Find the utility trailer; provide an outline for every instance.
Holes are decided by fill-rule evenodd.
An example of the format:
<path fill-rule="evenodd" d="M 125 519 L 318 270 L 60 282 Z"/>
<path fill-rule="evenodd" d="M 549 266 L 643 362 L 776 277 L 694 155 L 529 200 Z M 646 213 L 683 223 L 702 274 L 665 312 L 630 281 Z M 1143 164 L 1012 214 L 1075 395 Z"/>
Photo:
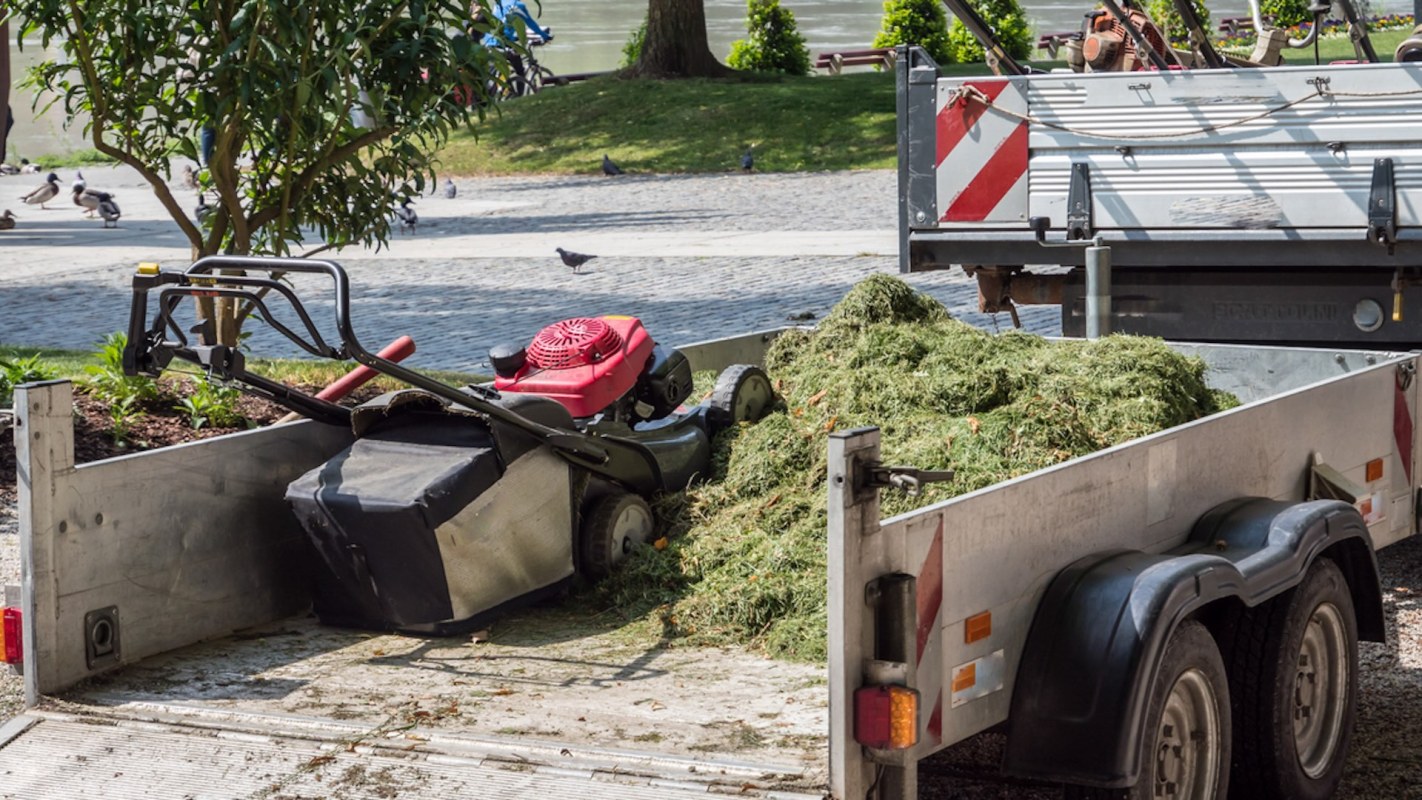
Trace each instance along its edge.
<path fill-rule="evenodd" d="M 1208 361 L 1211 385 L 1237 393 L 1241 407 L 895 518 L 878 518 L 881 487 L 911 488 L 935 475 L 879 463 L 877 431 L 855 429 L 830 436 L 830 654 L 828 670 L 720 650 L 633 648 L 613 630 L 570 630 L 555 614 L 489 641 L 376 634 L 321 626 L 310 617 L 310 555 L 282 495 L 289 480 L 346 445 L 345 431 L 307 421 L 83 465 L 73 464 L 70 387 L 62 382 L 22 386 L 16 395 L 23 582 L 7 635 L 22 627 L 27 711 L 0 729 L 0 794 L 28 798 L 88 796 L 263 797 L 615 797 L 914 798 L 918 760 L 980 731 L 1008 723 L 1010 771 L 1097 787 L 1148 786 L 1164 775 L 1178 798 L 1223 798 L 1217 775 L 1230 763 L 1231 699 L 1247 699 L 1259 712 L 1306 710 L 1311 724 L 1248 731 L 1302 750 L 1309 786 L 1335 782 L 1347 750 L 1356 683 L 1356 641 L 1384 636 L 1373 551 L 1416 532 L 1416 354 L 1206 345 L 1177 346 Z M 770 336 L 754 335 L 683 349 L 697 370 L 756 360 Z M 1269 678 L 1285 666 L 1237 645 L 1291 631 L 1287 681 Z M 1154 746 L 1175 742 L 1176 758 L 1157 760 Z"/>
<path fill-rule="evenodd" d="M 1422 340 L 1422 293 L 1412 291 L 1422 276 L 1422 151 L 1415 120 L 1422 93 L 1422 64 L 1414 62 L 1223 69 L 1077 73 L 1066 71 L 978 78 L 944 77 L 923 50 L 906 48 L 897 61 L 900 157 L 900 269 L 909 272 L 963 267 L 978 280 L 982 310 L 1012 312 L 1020 304 L 1060 304 L 1065 335 L 1086 335 L 1089 327 L 1189 341 L 1286 343 L 1405 349 Z"/>

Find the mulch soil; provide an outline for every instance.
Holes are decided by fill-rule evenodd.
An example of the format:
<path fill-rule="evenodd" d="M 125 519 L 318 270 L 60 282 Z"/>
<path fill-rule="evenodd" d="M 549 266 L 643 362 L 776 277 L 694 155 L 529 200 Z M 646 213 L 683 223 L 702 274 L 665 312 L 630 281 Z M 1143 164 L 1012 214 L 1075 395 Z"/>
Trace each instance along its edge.
<path fill-rule="evenodd" d="M 224 427 L 206 425 L 194 430 L 187 415 L 173 408 L 185 392 L 185 383 L 163 383 L 163 395 L 156 400 L 143 406 L 143 413 L 132 420 L 124 442 L 115 441 L 106 403 L 83 392 L 82 386 L 75 386 L 74 404 L 76 413 L 74 432 L 75 463 L 87 463 L 117 456 L 235 432 L 272 423 L 286 414 L 286 409 L 260 398 L 242 395 L 237 402 L 238 411 L 248 421 L 247 425 Z M 16 453 L 12 431 L 0 432 L 0 506 L 16 502 Z M 356 395 L 362 397 L 375 393 L 363 390 Z M 320 387 L 297 387 L 314 392 Z"/>

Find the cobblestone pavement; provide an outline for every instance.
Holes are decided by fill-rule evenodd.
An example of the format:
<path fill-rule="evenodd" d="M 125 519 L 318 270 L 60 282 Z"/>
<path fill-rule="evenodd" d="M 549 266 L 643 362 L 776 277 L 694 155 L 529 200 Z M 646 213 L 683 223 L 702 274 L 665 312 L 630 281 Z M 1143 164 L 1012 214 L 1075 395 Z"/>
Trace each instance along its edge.
<path fill-rule="evenodd" d="M 571 316 L 622 313 L 639 316 L 658 340 L 678 344 L 781 326 L 793 315 L 823 315 L 854 282 L 876 271 L 896 271 L 896 177 L 888 170 L 844 173 L 604 178 L 504 178 L 461 181 L 458 199 L 420 198 L 420 230 L 379 252 L 347 251 L 331 256 L 351 271 L 353 320 L 364 345 L 373 348 L 408 332 L 420 348 L 409 364 L 423 368 L 482 371 L 489 345 L 528 340 L 544 325 Z M 85 349 L 127 323 L 129 277 L 136 262 L 155 259 L 167 267 L 185 267 L 188 253 L 174 225 L 142 182 L 120 170 L 89 171 L 89 185 L 119 186 L 126 219 L 119 230 L 106 230 L 60 202 L 54 210 L 25 209 L 17 229 L 0 236 L 0 343 Z M 1011 322 L 976 313 L 976 287 L 961 273 L 946 271 L 909 276 L 911 283 L 941 299 L 960 319 L 990 327 Z M 302 278 L 295 283 L 319 322 L 330 320 L 329 292 L 314 279 Z M 252 350 L 259 355 L 296 355 L 298 351 L 272 332 L 253 328 Z M 1025 309 L 1023 324 L 1036 333 L 1058 332 L 1056 308 Z M 576 275 L 557 259 L 555 245 L 600 256 Z M 28 189 L 34 175 L 0 180 L 0 191 Z"/>

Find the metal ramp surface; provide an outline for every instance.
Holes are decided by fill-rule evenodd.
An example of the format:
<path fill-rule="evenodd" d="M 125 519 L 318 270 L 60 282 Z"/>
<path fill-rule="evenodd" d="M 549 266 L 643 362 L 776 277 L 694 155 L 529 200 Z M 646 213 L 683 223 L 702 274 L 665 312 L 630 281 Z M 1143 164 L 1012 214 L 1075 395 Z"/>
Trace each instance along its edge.
<path fill-rule="evenodd" d="M 824 795 L 776 789 L 802 777 L 775 767 L 591 749 L 572 743 L 504 743 L 491 739 L 445 735 L 398 727 L 376 727 L 323 719 L 236 714 L 156 706 L 147 714 L 108 715 L 44 710 L 27 713 L 0 727 L 0 798 L 39 800 L 71 798 L 209 800 L 268 798 L 274 800 L 429 798 L 478 798 L 482 800 L 575 797 L 591 800 L 674 800 L 678 798 L 730 796 L 779 800 L 810 800 Z"/>

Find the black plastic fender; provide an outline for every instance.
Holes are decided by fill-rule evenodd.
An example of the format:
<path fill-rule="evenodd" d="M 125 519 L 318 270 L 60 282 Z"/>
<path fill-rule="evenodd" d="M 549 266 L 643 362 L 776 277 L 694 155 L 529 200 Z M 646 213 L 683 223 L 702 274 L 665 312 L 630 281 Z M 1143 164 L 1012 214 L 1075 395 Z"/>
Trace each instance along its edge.
<path fill-rule="evenodd" d="M 1338 501 L 1284 502 L 1244 497 L 1220 505 L 1198 520 L 1187 543 L 1170 552 L 1157 554 L 1121 550 L 1094 554 L 1070 564 L 1052 580 L 1036 610 L 1015 682 L 1004 768 L 1016 775 L 1111 788 L 1133 786 L 1141 769 L 1137 755 L 1150 688 L 1169 637 L 1182 620 L 1217 600 L 1233 597 L 1252 607 L 1298 584 L 1315 558 L 1326 552 L 1339 563 L 1353 590 L 1360 640 L 1384 641 L 1383 613 L 1371 538 L 1357 509 Z"/>

